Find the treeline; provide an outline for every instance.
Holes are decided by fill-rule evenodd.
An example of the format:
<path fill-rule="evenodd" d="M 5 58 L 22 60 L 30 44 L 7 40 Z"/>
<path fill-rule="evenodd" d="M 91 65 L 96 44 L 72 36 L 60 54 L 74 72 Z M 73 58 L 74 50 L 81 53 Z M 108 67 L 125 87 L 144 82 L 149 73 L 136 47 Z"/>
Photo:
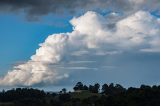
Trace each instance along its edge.
<path fill-rule="evenodd" d="M 111 83 L 112 84 L 104 84 L 101 86 L 97 82 L 96 84 L 87 86 L 80 82 L 79 82 L 73 87 L 74 91 L 75 92 L 67 92 L 67 89 L 63 88 L 60 92 L 56 93 L 52 92 L 44 92 L 46 91 L 30 88 L 18 88 L 6 91 L 4 90 L 0 92 L 0 106 L 160 106 L 160 86 L 153 85 L 155 86 L 142 85 L 138 88 L 131 87 L 127 89 L 120 85 Z"/>
<path fill-rule="evenodd" d="M 110 85 L 106 84 L 102 85 L 101 93 L 100 90 L 100 84 L 96 83 L 97 84 L 87 86 L 82 84 L 82 82 L 78 82 L 73 89 L 75 90 L 73 91 L 82 90 L 87 90 L 91 92 L 92 93 L 99 93 L 108 95 L 112 95 L 120 93 L 127 91 L 126 90 L 124 87 L 119 84 L 114 85 L 113 83 L 109 84 Z"/>

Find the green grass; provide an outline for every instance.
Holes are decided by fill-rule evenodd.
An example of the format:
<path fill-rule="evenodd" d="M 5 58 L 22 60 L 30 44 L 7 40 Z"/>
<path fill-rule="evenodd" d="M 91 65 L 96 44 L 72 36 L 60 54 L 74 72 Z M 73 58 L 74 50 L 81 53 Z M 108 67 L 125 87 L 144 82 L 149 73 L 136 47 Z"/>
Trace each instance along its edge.
<path fill-rule="evenodd" d="M 97 97 L 101 96 L 101 94 L 93 93 L 92 93 L 88 91 L 82 91 L 80 92 L 75 92 L 71 93 L 71 97 L 74 98 L 78 98 L 82 100 L 83 99 L 85 99 L 92 96 L 99 96 Z"/>

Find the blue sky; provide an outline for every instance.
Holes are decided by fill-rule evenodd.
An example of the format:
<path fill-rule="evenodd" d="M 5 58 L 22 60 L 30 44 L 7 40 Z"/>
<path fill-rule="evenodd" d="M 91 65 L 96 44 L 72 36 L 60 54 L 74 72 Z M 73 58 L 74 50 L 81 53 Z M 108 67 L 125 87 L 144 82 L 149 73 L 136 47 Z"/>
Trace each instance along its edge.
<path fill-rule="evenodd" d="M 53 5 L 46 3 L 47 7 L 40 11 L 41 7 L 39 4 L 24 7 L 6 2 L 7 6 L 6 6 L 0 2 L 0 6 L 4 5 L 0 13 L 0 74 L 1 78 L 0 81 L 0 85 L 5 86 L 33 86 L 41 88 L 52 89 L 52 87 L 56 86 L 55 91 L 59 87 L 65 87 L 69 88 L 77 82 L 81 81 L 86 84 L 93 84 L 97 82 L 101 84 L 106 83 L 119 83 L 126 87 L 131 86 L 139 86 L 142 84 L 154 85 L 155 84 L 160 84 L 160 70 L 159 72 L 160 64 L 160 14 L 159 1 L 155 0 L 152 6 L 148 6 L 150 2 L 143 0 L 138 1 L 134 0 L 127 1 L 121 0 L 124 2 L 106 3 L 99 1 L 99 4 L 95 3 L 90 4 L 86 1 L 89 5 L 79 4 L 75 9 L 74 6 L 76 3 L 71 2 L 55 6 L 56 10 L 51 10 L 53 9 L 48 7 Z M 91 10 L 96 10 L 96 12 L 89 11 Z M 66 8 L 65 6 L 70 6 L 70 8 Z M 24 0 L 22 4 L 27 2 Z M 55 4 L 59 2 L 55 0 Z M 40 10 L 35 9 L 34 6 L 39 9 Z M 44 43 L 40 47 L 40 43 Z M 10 70 L 10 74 L 6 73 Z M 16 10 L 9 10 L 13 8 Z M 127 3 L 128 5 L 124 8 Z"/>
<path fill-rule="evenodd" d="M 68 32 L 72 30 L 72 28 L 69 23 L 68 20 L 70 19 L 70 15 L 66 18 L 57 17 L 51 16 L 46 17 L 40 21 L 35 21 L 31 22 L 26 20 L 24 16 L 19 14 L 20 15 L 8 13 L 1 13 L 0 16 L 1 23 L 0 26 L 1 31 L 0 32 L 0 39 L 1 45 L 0 43 L 1 52 L 0 50 L 1 59 L 0 63 L 1 73 L 2 75 L 7 72 L 8 69 L 12 68 L 12 66 L 18 62 L 21 62 L 26 61 L 30 59 L 30 56 L 34 54 L 36 49 L 38 48 L 40 43 L 44 42 L 44 41 L 50 34 L 64 32 Z M 56 24 L 60 24 L 61 25 L 56 25 Z"/>

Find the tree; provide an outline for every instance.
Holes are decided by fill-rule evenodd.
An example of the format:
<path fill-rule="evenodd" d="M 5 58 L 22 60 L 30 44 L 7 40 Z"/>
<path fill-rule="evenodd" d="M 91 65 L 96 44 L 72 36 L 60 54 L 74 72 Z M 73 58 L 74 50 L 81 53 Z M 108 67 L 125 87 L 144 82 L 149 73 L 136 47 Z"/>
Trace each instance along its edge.
<path fill-rule="evenodd" d="M 89 89 L 85 84 L 83 87 L 83 90 L 88 90 Z"/>
<path fill-rule="evenodd" d="M 83 86 L 82 82 L 78 82 L 73 89 L 76 91 L 77 90 L 83 90 Z"/>
<path fill-rule="evenodd" d="M 90 85 L 89 86 L 89 91 L 93 93 L 94 91 L 94 86 Z"/>
<path fill-rule="evenodd" d="M 147 85 L 142 85 L 141 84 L 140 89 L 151 89 L 151 87 Z"/>
<path fill-rule="evenodd" d="M 96 83 L 94 86 L 94 93 L 98 93 L 99 92 L 100 84 Z"/>
<path fill-rule="evenodd" d="M 89 86 L 89 91 L 93 93 L 98 93 L 99 91 L 100 86 L 97 82 L 94 86 L 92 85 Z"/>
<path fill-rule="evenodd" d="M 118 94 L 126 91 L 126 89 L 124 88 L 122 88 L 124 87 L 119 84 L 116 84 L 115 87 L 115 93 Z"/>
<path fill-rule="evenodd" d="M 62 91 L 62 93 L 66 93 L 67 89 L 66 91 L 66 88 L 63 88 Z"/>
<path fill-rule="evenodd" d="M 102 94 L 107 94 L 107 93 L 109 86 L 107 84 L 103 84 L 105 85 L 102 85 Z"/>

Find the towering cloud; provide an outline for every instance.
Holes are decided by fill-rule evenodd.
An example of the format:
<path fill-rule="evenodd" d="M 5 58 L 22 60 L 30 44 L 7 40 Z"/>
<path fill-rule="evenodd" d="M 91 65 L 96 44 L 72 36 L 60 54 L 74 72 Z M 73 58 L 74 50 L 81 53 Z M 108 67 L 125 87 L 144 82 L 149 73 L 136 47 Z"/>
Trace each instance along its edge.
<path fill-rule="evenodd" d="M 75 57 L 86 55 L 95 55 L 92 57 L 96 58 L 98 56 L 103 55 L 107 56 L 110 55 L 114 55 L 118 53 L 123 53 L 124 51 L 131 52 L 160 52 L 160 19 L 151 15 L 149 12 L 143 11 L 139 11 L 127 17 L 123 18 L 117 13 L 112 13 L 106 16 L 101 15 L 95 12 L 89 11 L 83 15 L 79 17 L 74 17 L 70 22 L 73 26 L 73 31 L 69 33 L 64 33 L 49 35 L 47 39 L 46 39 L 44 43 L 40 44 L 40 48 L 36 50 L 36 54 L 32 56 L 30 60 L 27 62 L 14 67 L 13 70 L 9 71 L 4 77 L 0 79 L 0 85 L 12 86 L 13 85 L 21 85 L 28 86 L 38 84 L 42 84 L 55 83 L 63 79 L 68 78 L 70 73 L 71 73 L 70 69 L 90 69 L 86 67 L 70 67 L 66 65 L 64 66 L 70 70 L 66 71 L 62 69 L 63 70 L 57 70 L 57 67 L 62 64 L 68 64 L 68 60 L 71 64 L 74 56 Z M 79 61 L 79 63 L 86 62 L 92 62 L 90 59 L 85 61 Z M 142 0 L 134 3 L 140 3 L 145 0 Z M 112 20 L 110 19 L 112 16 Z M 130 0 L 133 1 L 135 0 Z"/>

